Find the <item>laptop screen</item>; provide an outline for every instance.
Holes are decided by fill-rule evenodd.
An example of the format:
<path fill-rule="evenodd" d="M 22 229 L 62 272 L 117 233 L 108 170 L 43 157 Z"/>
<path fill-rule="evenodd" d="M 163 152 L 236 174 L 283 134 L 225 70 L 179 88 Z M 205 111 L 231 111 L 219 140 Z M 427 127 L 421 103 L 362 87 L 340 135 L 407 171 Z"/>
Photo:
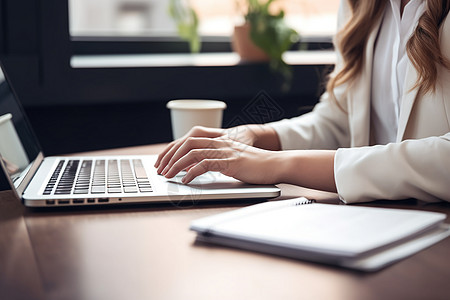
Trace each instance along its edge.
<path fill-rule="evenodd" d="M 40 152 L 40 147 L 32 131 L 26 116 L 20 103 L 13 92 L 1 68 L 0 69 L 0 152 L 1 162 L 4 170 L 10 178 L 16 189 L 26 176 L 34 162 L 37 158 Z"/>

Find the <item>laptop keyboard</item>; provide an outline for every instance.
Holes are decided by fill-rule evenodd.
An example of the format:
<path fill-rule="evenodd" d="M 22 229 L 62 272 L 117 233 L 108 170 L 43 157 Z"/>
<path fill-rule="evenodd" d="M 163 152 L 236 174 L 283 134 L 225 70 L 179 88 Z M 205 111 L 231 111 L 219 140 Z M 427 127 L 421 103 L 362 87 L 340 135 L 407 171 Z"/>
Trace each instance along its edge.
<path fill-rule="evenodd" d="M 140 159 L 124 159 L 120 160 L 114 159 L 109 160 L 69 160 L 64 168 L 64 160 L 60 161 L 46 186 L 43 195 L 89 194 L 120 193 L 135 193 L 152 192 L 152 188 L 144 167 Z"/>

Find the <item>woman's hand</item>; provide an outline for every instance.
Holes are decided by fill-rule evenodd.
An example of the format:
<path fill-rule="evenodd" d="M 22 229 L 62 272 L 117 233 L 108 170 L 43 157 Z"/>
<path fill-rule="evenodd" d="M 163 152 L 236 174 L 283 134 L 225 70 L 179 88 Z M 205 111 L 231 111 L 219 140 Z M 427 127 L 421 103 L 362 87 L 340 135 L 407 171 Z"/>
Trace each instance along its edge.
<path fill-rule="evenodd" d="M 227 129 L 214 128 L 210 128 L 201 126 L 195 126 L 187 133 L 182 137 L 169 143 L 167 147 L 159 154 L 156 162 L 154 166 L 159 170 L 156 171 L 160 174 L 174 154 L 187 139 L 191 137 L 196 137 L 215 138 L 227 135 Z"/>
<path fill-rule="evenodd" d="M 157 168 L 159 174 L 165 168 L 177 150 L 191 137 L 219 138 L 228 139 L 246 145 L 258 147 L 271 150 L 279 150 L 280 146 L 277 133 L 270 127 L 265 125 L 242 125 L 226 129 L 210 128 L 199 126 L 193 127 L 185 136 L 170 143 L 168 145 L 159 155 L 155 164 L 155 168 Z"/>
<path fill-rule="evenodd" d="M 210 138 L 206 137 L 186 137 L 175 146 L 170 149 L 171 155 L 166 154 L 160 164 L 158 173 L 168 178 L 172 178 L 184 169 L 188 171 L 181 181 L 188 184 L 196 177 L 209 171 L 217 171 L 234 178 L 248 183 L 259 184 L 267 184 L 288 183 L 305 187 L 327 191 L 336 192 L 336 186 L 334 176 L 334 163 L 335 151 L 323 150 L 305 150 L 275 151 L 263 150 L 222 136 Z"/>
<path fill-rule="evenodd" d="M 277 168 L 279 157 L 279 152 L 269 151 L 256 148 L 221 136 L 216 138 L 194 137 L 188 137 L 182 140 L 176 149 L 172 148 L 170 151 L 175 150 L 168 162 L 159 166 L 163 169 L 159 173 L 168 178 L 172 178 L 181 171 L 187 169 L 187 173 L 182 180 L 183 183 L 189 183 L 196 177 L 208 171 L 217 171 L 245 182 L 257 184 L 273 184 L 279 182 Z"/>

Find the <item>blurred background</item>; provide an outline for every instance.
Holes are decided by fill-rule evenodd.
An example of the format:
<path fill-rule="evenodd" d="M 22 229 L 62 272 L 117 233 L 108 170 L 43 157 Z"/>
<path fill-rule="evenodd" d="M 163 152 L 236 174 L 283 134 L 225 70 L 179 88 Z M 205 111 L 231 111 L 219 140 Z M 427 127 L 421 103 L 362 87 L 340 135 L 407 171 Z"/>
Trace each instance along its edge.
<path fill-rule="evenodd" d="M 286 22 L 300 33 L 301 39 L 288 52 L 288 63 L 292 70 L 292 83 L 289 89 L 283 89 L 283 78 L 272 71 L 266 62 L 242 63 L 230 45 L 234 26 L 243 22 L 241 0 L 187 0 L 198 14 L 202 47 L 199 54 L 190 54 L 188 43 L 178 36 L 175 24 L 168 12 L 169 0 L 0 0 L 0 59 L 15 90 L 19 96 L 40 140 L 45 153 L 50 155 L 147 144 L 169 142 L 172 138 L 169 112 L 165 106 L 169 100 L 183 98 L 217 99 L 227 102 L 228 107 L 224 114 L 224 127 L 255 121 L 243 115 L 250 102 L 262 94 L 278 107 L 279 114 L 260 120 L 264 122 L 296 116 L 310 111 L 322 93 L 326 75 L 333 67 L 332 37 L 336 30 L 336 17 L 340 0 L 277 0 L 272 10 L 285 9 Z"/>
<path fill-rule="evenodd" d="M 173 20 L 169 17 L 168 10 L 169 0 L 70 0 L 70 31 L 73 36 L 82 36 L 91 35 L 95 36 L 140 35 L 146 36 L 165 35 L 176 35 L 176 30 Z M 274 3 L 274 10 L 283 9 L 286 13 L 286 22 L 303 36 L 330 36 L 334 34 L 339 0 L 279 0 Z M 197 13 L 200 20 L 200 34 L 206 36 L 231 36 L 236 23 L 242 22 L 241 9 L 243 1 L 231 0 L 190 0 L 189 2 Z"/>

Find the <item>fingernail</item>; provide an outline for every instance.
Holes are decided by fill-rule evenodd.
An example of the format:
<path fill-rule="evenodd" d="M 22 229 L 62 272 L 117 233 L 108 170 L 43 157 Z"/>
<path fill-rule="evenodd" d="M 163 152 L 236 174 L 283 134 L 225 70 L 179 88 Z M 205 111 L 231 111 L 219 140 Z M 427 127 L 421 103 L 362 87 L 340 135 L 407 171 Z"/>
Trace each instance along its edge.
<path fill-rule="evenodd" d="M 161 174 L 166 175 L 166 173 L 167 173 L 169 169 L 167 165 L 163 170 Z"/>
<path fill-rule="evenodd" d="M 162 174 L 165 168 L 166 166 L 167 168 L 167 164 L 164 168 L 164 165 L 160 165 L 158 168 L 158 173 L 161 174 Z"/>

